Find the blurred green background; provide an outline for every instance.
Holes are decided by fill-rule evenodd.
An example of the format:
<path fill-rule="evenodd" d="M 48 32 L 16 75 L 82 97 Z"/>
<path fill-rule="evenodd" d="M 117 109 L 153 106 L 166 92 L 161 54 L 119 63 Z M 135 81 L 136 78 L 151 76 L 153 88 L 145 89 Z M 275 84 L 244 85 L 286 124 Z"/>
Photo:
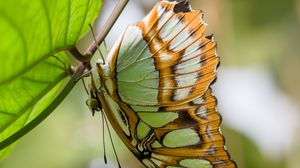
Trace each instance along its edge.
<path fill-rule="evenodd" d="M 240 168 L 298 168 L 300 164 L 299 128 L 300 80 L 300 0 L 294 0 L 250 0 L 190 0 L 194 9 L 202 9 L 205 14 L 204 20 L 208 23 L 207 34 L 214 34 L 215 39 L 218 43 L 218 52 L 221 58 L 221 68 L 219 68 L 218 80 L 215 85 L 216 94 L 219 101 L 218 109 L 223 116 L 222 130 L 226 138 L 226 145 L 232 157 L 237 163 Z M 0 161 L 0 168 L 89 168 L 104 167 L 100 115 L 92 116 L 85 104 L 87 96 L 80 82 L 67 98 L 52 115 L 39 126 L 19 141 L 10 156 Z M 131 0 L 120 19 L 108 37 L 108 43 L 110 47 L 126 25 L 134 23 L 142 18 L 151 8 L 156 1 L 144 0 Z M 142 167 L 132 154 L 130 154 L 115 134 L 115 142 L 122 167 L 135 168 Z M 117 167 L 115 158 L 107 135 L 108 167 Z M 105 20 L 117 1 L 105 1 L 101 20 Z M 99 21 L 99 26 L 103 22 Z"/>

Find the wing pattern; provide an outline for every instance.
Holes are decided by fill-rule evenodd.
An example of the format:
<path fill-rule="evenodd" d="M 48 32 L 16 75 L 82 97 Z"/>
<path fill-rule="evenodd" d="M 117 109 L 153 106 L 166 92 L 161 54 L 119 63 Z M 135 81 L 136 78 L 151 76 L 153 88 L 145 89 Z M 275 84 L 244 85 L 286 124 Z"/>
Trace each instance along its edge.
<path fill-rule="evenodd" d="M 209 85 L 216 79 L 216 69 L 219 63 L 219 58 L 216 53 L 216 44 L 212 38 L 204 36 L 205 24 L 202 19 L 203 15 L 202 11 L 191 10 L 187 1 L 177 2 L 160 1 L 142 21 L 125 29 L 122 35 L 108 56 L 108 65 L 97 64 L 101 82 L 103 83 L 97 93 L 103 108 L 117 133 L 128 147 L 146 167 L 176 168 L 180 167 L 195 168 L 201 167 L 206 168 L 212 167 L 217 168 L 232 168 L 236 167 L 224 146 L 224 139 L 220 132 L 221 117 L 216 110 L 217 103 Z"/>

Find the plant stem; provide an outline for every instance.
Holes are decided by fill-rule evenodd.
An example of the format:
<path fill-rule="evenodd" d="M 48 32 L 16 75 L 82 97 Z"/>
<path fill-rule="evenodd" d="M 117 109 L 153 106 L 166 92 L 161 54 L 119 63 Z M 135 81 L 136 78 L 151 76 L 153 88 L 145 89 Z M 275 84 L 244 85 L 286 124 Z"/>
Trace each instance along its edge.
<path fill-rule="evenodd" d="M 68 51 L 72 54 L 72 56 L 76 58 L 78 61 L 85 62 L 89 62 L 91 60 L 92 56 L 93 55 L 84 55 L 79 51 L 75 45 L 74 45 L 70 47 L 69 47 Z"/>

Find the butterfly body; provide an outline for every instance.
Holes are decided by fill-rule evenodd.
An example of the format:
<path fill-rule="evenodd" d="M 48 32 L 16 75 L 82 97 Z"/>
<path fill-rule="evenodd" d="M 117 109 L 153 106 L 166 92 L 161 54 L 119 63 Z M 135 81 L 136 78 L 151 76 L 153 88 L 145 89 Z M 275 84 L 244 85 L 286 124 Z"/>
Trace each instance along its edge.
<path fill-rule="evenodd" d="M 102 107 L 116 132 L 125 144 L 142 163 L 148 167 L 176 168 L 180 167 L 195 168 L 207 168 L 214 167 L 235 168 L 235 163 L 230 158 L 224 146 L 224 139 L 219 130 L 221 118 L 216 109 L 216 100 L 212 93 L 210 86 L 216 77 L 216 70 L 219 60 L 215 50 L 216 43 L 209 37 L 205 37 L 203 33 L 206 24 L 202 20 L 202 12 L 191 10 L 187 2 L 174 2 L 160 1 L 153 9 L 141 22 L 126 28 L 122 35 L 107 57 L 106 64 L 97 63 L 99 79 L 92 80 L 92 94 L 100 101 L 98 105 Z"/>

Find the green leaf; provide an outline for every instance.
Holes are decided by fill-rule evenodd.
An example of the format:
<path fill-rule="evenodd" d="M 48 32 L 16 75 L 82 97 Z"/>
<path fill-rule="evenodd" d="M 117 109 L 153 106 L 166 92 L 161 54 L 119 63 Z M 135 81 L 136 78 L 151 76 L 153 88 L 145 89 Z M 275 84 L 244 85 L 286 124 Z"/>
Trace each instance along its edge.
<path fill-rule="evenodd" d="M 0 1 L 0 58 L 1 62 L 0 71 L 0 150 L 0 156 L 7 152 L 3 148 L 12 143 L 29 131 L 46 117 L 62 101 L 61 97 L 65 96 L 75 84 L 71 82 L 66 85 L 68 75 L 62 62 L 69 67 L 69 61 L 67 55 L 62 51 L 67 50 L 70 46 L 74 46 L 80 37 L 89 30 L 88 24 L 93 22 L 100 12 L 101 0 L 12 0 L 8 1 Z M 60 60 L 52 56 L 56 55 Z"/>

